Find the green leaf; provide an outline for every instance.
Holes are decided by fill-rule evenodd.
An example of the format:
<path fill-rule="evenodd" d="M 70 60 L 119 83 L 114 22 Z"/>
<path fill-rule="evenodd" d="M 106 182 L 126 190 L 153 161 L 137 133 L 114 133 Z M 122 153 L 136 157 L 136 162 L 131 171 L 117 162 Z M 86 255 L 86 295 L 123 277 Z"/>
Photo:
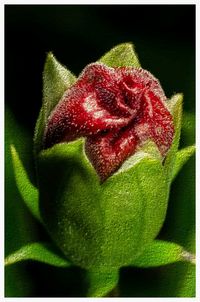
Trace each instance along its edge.
<path fill-rule="evenodd" d="M 173 171 L 175 163 L 176 157 L 176 153 L 178 149 L 180 137 L 181 128 L 182 114 L 182 107 L 183 95 L 181 94 L 176 94 L 170 100 L 169 99 L 167 104 L 168 108 L 173 116 L 174 127 L 175 129 L 175 133 L 172 145 L 165 159 L 164 167 L 168 183 L 170 184 L 172 180 Z"/>
<path fill-rule="evenodd" d="M 36 154 L 40 151 L 42 144 L 42 140 L 46 123 L 49 116 L 51 112 L 57 104 L 63 95 L 66 90 L 76 81 L 76 77 L 68 70 L 59 63 L 56 59 L 51 52 L 48 53 L 44 68 L 43 77 L 43 101 L 42 106 L 36 125 L 34 137 L 35 152 Z"/>
<path fill-rule="evenodd" d="M 160 159 L 150 153 L 139 152 L 134 156 L 115 174 L 101 185 L 95 171 L 85 155 L 83 147 L 83 140 L 78 140 L 74 142 L 58 144 L 49 149 L 43 151 L 39 154 L 38 165 L 41 215 L 46 226 L 53 239 L 71 262 L 84 268 L 89 269 L 119 268 L 132 262 L 157 235 L 163 223 L 166 213 L 168 194 L 168 188 Z"/>
<path fill-rule="evenodd" d="M 5 227 L 6 245 L 5 243 L 6 254 L 10 253 L 21 246 L 32 240 L 37 240 L 37 236 L 36 232 L 37 226 L 37 222 L 31 214 L 24 203 L 17 187 L 16 182 L 13 166 L 11 150 L 10 146 L 11 144 L 15 145 L 17 149 L 20 153 L 22 163 L 26 170 L 29 177 L 33 183 L 35 182 L 34 171 L 33 157 L 32 150 L 32 137 L 27 128 L 19 121 L 15 117 L 8 107 L 6 107 L 5 116 L 5 176 L 5 220 L 6 224 Z M 30 228 L 32 230 L 30 233 Z"/>
<path fill-rule="evenodd" d="M 36 183 L 36 179 L 34 167 L 33 150 L 32 133 L 23 123 L 21 119 L 18 119 L 10 109 L 10 108 L 6 106 L 5 111 L 5 143 L 6 151 L 5 153 L 6 167 L 8 167 L 7 171 L 8 175 L 11 172 L 12 168 L 11 169 L 12 164 L 10 151 L 10 146 L 11 144 L 15 145 L 20 154 L 23 164 L 24 165 L 31 180 L 34 184 Z"/>
<path fill-rule="evenodd" d="M 184 248 L 175 243 L 164 241 L 159 240 L 155 240 L 144 250 L 143 254 L 138 257 L 133 263 L 134 266 L 147 268 L 148 267 L 161 266 L 180 261 L 184 261 L 189 262 L 194 264 L 195 263 L 195 259 L 194 255 L 184 250 Z"/>
<path fill-rule="evenodd" d="M 38 239 L 37 233 L 38 227 L 37 222 L 31 214 L 24 203 L 17 188 L 14 173 L 10 149 L 10 145 L 14 144 L 19 152 L 24 165 L 31 180 L 33 183 L 35 181 L 34 174 L 34 169 L 32 153 L 32 135 L 19 119 L 14 115 L 10 109 L 6 105 L 5 110 L 5 152 L 4 150 L 5 158 L 5 255 L 9 254 L 31 241 L 37 241 Z M 22 265 L 9 266 L 5 271 L 5 297 L 15 297 L 30 296 L 33 291 L 34 286 L 30 271 L 27 271 L 26 267 Z"/>
<path fill-rule="evenodd" d="M 181 144 L 183 147 L 196 144 L 195 143 L 195 115 L 191 113 L 187 112 L 184 111 L 183 114 L 182 126 L 181 133 Z"/>
<path fill-rule="evenodd" d="M 189 146 L 180 150 L 176 153 L 176 157 L 174 166 L 173 170 L 172 179 L 174 179 L 179 172 L 183 166 L 189 159 L 194 153 L 195 151 L 195 146 Z"/>
<path fill-rule="evenodd" d="M 113 48 L 98 60 L 99 62 L 103 63 L 108 66 L 113 67 L 129 66 L 132 67 L 137 68 L 141 67 L 139 62 L 137 54 L 135 52 L 133 44 L 129 43 L 124 43 L 118 45 Z"/>
<path fill-rule="evenodd" d="M 182 167 L 181 171 L 178 174 L 174 180 L 171 187 L 170 197 L 167 216 L 165 222 L 164 226 L 162 230 L 164 237 L 161 238 L 163 239 L 177 242 L 187 250 L 195 251 L 195 158 L 193 155 Z M 188 130 L 187 135 L 181 133 L 185 144 L 181 144 L 187 146 L 191 141 L 191 137 L 193 136 L 195 124 L 192 123 Z M 188 147 L 187 151 L 192 151 L 193 147 Z M 182 154 L 182 150 L 177 152 L 177 156 L 181 152 Z M 175 157 L 175 164 L 177 159 Z"/>
<path fill-rule="evenodd" d="M 29 260 L 33 260 L 60 267 L 67 267 L 71 265 L 64 257 L 59 254 L 55 247 L 48 243 L 38 242 L 34 243 L 31 243 L 27 245 L 24 246 L 7 257 L 6 257 L 5 261 L 5 265 L 7 266 L 21 261 Z"/>
<path fill-rule="evenodd" d="M 22 198 L 30 211 L 37 220 L 41 221 L 41 219 L 39 209 L 39 202 L 38 191 L 36 187 L 31 183 L 28 177 L 26 170 L 25 170 L 16 150 L 14 146 L 12 144 L 11 146 L 11 152 L 16 182 L 17 186 L 22 197 Z"/>
<path fill-rule="evenodd" d="M 101 297 L 105 296 L 117 285 L 119 278 L 119 274 L 118 270 L 111 271 L 107 271 L 98 270 L 94 271 L 86 271 L 86 284 L 87 292 L 86 296 L 89 297 Z"/>
<path fill-rule="evenodd" d="M 175 242 L 184 247 L 184 249 L 195 253 L 195 158 L 193 155 L 182 168 L 174 180 L 171 187 L 170 197 L 166 220 L 159 237 L 165 240 Z M 175 263 L 168 266 L 163 267 L 163 271 L 160 280 L 159 286 L 162 290 L 161 295 L 181 297 L 195 297 L 195 266 L 189 263 Z M 181 136 L 182 146 L 188 146 L 194 143 L 195 124 L 193 115 L 187 113 L 183 115 L 183 126 Z M 155 290 L 156 290 L 159 284 L 155 284 Z"/>

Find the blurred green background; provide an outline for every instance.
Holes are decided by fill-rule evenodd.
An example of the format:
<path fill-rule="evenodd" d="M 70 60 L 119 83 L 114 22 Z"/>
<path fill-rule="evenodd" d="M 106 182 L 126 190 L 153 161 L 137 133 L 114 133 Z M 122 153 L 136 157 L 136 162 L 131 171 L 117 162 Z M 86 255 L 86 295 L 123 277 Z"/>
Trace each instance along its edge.
<path fill-rule="evenodd" d="M 160 80 L 167 97 L 177 92 L 184 92 L 184 121 L 181 142 L 181 147 L 194 143 L 195 127 L 194 113 L 195 109 L 195 5 L 5 5 L 5 66 L 6 118 L 6 142 L 15 144 L 24 156 L 24 165 L 33 169 L 33 160 L 31 156 L 32 138 L 35 124 L 41 104 L 42 96 L 42 71 L 47 51 L 52 51 L 58 60 L 78 76 L 86 64 L 95 61 L 112 47 L 123 42 L 131 42 L 135 45 L 142 67 L 150 71 Z M 35 262 L 28 262 L 7 267 L 6 272 L 5 296 L 18 296 L 49 297 L 84 296 L 83 272 L 80 268 L 60 269 Z M 188 264 L 175 264 L 155 269 L 148 269 L 122 268 L 119 285 L 121 296 L 143 297 L 160 296 L 194 296 L 194 269 Z M 186 165 L 177 178 L 172 187 L 166 221 L 160 233 L 159 238 L 173 241 L 183 245 L 188 250 L 194 252 L 195 206 L 194 197 L 194 156 Z M 5 210 L 6 224 L 6 255 L 28 242 L 48 239 L 47 234 L 31 217 L 21 200 L 15 184 L 10 159 L 9 149 L 6 144 L 6 206 Z M 34 173 L 29 175 L 34 183 Z"/>

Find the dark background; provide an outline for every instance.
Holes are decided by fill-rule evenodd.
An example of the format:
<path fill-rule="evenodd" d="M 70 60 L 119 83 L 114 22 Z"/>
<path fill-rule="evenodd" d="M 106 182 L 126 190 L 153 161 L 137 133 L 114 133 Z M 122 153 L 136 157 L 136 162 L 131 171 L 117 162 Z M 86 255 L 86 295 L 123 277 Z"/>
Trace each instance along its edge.
<path fill-rule="evenodd" d="M 41 104 L 42 96 L 42 74 L 46 53 L 51 50 L 58 60 L 74 73 L 78 75 L 86 64 L 95 61 L 111 48 L 116 45 L 123 42 L 131 42 L 135 45 L 142 67 L 154 74 L 160 81 L 168 98 L 176 92 L 184 92 L 184 110 L 189 113 L 194 113 L 195 107 L 195 5 L 189 5 L 5 5 L 5 90 L 6 94 L 5 102 L 14 114 L 17 121 L 32 135 Z M 8 287 L 7 296 L 79 296 L 83 295 L 83 287 L 81 276 L 83 272 L 79 268 L 65 270 L 34 262 L 20 264 L 23 273 L 32 284 L 31 288 L 24 280 L 17 289 L 18 269 L 14 272 L 8 268 L 7 283 L 16 282 L 16 288 Z M 160 280 L 160 269 L 154 270 L 127 269 L 121 271 L 121 291 L 123 296 L 150 296 L 150 288 L 156 287 L 151 296 L 157 295 L 157 286 Z M 161 233 L 165 238 L 167 222 Z M 38 227 L 39 236 L 45 237 L 40 228 Z M 137 284 L 136 289 L 130 290 L 133 283 Z M 173 211 L 173 207 L 169 207 L 168 216 Z M 143 282 L 148 290 L 143 290 Z M 194 223 L 194 211 L 191 215 Z M 173 296 L 173 290 L 169 295 Z M 7 245 L 9 251 L 9 241 Z"/>
<path fill-rule="evenodd" d="M 195 49 L 195 5 L 87 5 L 16 5 L 5 5 L 5 48 L 6 70 L 6 100 L 27 126 L 33 129 L 41 104 L 42 92 L 42 71 L 47 51 L 52 51 L 60 62 L 77 75 L 81 72 L 85 65 L 96 60 L 112 47 L 123 42 L 134 42 L 142 66 L 154 74 L 160 81 L 168 97 L 177 92 L 183 92 L 185 96 L 185 109 L 194 111 L 194 89 L 195 75 L 194 71 Z M 21 111 L 25 112 L 22 116 Z"/>

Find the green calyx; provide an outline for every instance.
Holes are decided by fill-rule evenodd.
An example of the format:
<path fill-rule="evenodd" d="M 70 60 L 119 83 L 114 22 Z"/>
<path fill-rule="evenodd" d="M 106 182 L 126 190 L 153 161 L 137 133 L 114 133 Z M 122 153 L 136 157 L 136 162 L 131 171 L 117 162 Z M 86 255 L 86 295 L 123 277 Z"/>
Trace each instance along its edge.
<path fill-rule="evenodd" d="M 75 77 L 55 60 L 51 53 L 47 58 L 43 77 L 44 83 L 44 93 L 42 109 L 36 126 L 35 137 L 35 144 L 39 191 L 39 202 L 41 216 L 48 231 L 53 239 L 68 259 L 75 264 L 88 269 L 109 267 L 115 269 L 132 263 L 156 237 L 164 221 L 167 207 L 170 184 L 173 178 L 177 151 L 180 134 L 182 103 L 182 95 L 178 94 L 172 97 L 168 102 L 169 109 L 173 115 L 176 132 L 173 144 L 169 151 L 164 163 L 162 163 L 157 147 L 150 142 L 128 159 L 117 172 L 101 185 L 96 173 L 87 158 L 84 151 L 84 140 L 82 139 L 69 143 L 58 144 L 47 150 L 40 151 L 42 144 L 42 135 L 48 114 L 56 105 L 64 91 L 74 83 Z M 115 47 L 98 61 L 112 67 L 125 66 L 141 67 L 131 44 L 127 43 Z"/>
<path fill-rule="evenodd" d="M 68 144 L 59 144 L 50 149 L 41 152 L 38 159 L 38 167 L 41 215 L 50 233 L 70 261 L 84 268 L 102 267 L 119 267 L 130 264 L 155 237 L 163 222 L 167 207 L 168 189 L 161 161 L 148 154 L 142 154 L 136 159 L 135 164 L 128 166 L 125 170 L 114 175 L 101 185 L 93 168 L 85 156 L 83 148 L 83 141 L 79 140 Z"/>

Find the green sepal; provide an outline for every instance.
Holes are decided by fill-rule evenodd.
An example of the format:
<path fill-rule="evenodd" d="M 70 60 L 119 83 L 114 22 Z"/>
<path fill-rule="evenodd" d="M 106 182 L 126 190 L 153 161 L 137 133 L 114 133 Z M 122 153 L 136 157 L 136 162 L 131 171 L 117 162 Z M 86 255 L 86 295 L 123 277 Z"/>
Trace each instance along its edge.
<path fill-rule="evenodd" d="M 146 268 L 151 267 L 155 267 L 169 264 L 181 261 L 182 262 L 189 262 L 193 264 L 195 263 L 195 259 L 194 255 L 184 250 L 184 248 L 179 245 L 175 243 L 159 240 L 154 240 L 144 251 L 133 263 L 133 266 Z"/>
<path fill-rule="evenodd" d="M 176 94 L 167 102 L 167 106 L 173 117 L 173 120 L 175 131 L 173 142 L 169 150 L 164 162 L 164 166 L 167 180 L 169 185 L 170 185 L 173 177 L 173 171 L 175 163 L 176 157 L 176 153 L 178 149 L 180 137 L 181 130 L 182 114 L 182 109 L 183 95 L 181 94 Z"/>
<path fill-rule="evenodd" d="M 62 267 L 67 267 L 71 266 L 71 263 L 66 260 L 57 250 L 54 245 L 50 244 L 51 243 L 40 242 L 36 242 L 25 245 L 5 258 L 5 265 L 7 266 L 19 262 L 27 260 L 32 260 L 41 262 L 55 266 Z"/>
<path fill-rule="evenodd" d="M 18 189 L 24 202 L 32 214 L 37 220 L 41 222 L 41 218 L 39 208 L 39 194 L 37 188 L 33 185 L 29 179 L 26 171 L 23 165 L 15 148 L 14 145 L 11 145 L 11 153 L 16 183 Z"/>
<path fill-rule="evenodd" d="M 117 285 L 119 278 L 119 271 L 117 270 L 110 270 L 112 271 L 106 270 L 94 270 L 92 271 L 86 271 L 85 278 L 85 285 L 87 289 L 86 296 L 89 297 L 103 297 L 113 290 L 113 288 Z"/>
<path fill-rule="evenodd" d="M 195 152 L 195 146 L 189 146 L 179 150 L 176 154 L 176 156 L 173 170 L 172 179 L 173 181 L 183 166 L 190 158 Z"/>
<path fill-rule="evenodd" d="M 99 180 L 93 168 L 84 154 L 83 147 L 83 141 L 82 139 L 66 144 L 66 143 L 54 145 L 51 149 L 44 150 L 39 154 L 38 161 L 38 169 L 40 197 L 40 204 L 41 214 L 48 231 L 61 249 L 70 261 L 85 268 L 85 263 L 92 267 L 99 253 L 100 247 L 97 238 L 101 237 L 102 214 L 102 210 L 99 203 Z"/>
<path fill-rule="evenodd" d="M 73 142 L 58 144 L 40 153 L 38 159 L 38 167 L 40 198 L 40 209 L 43 220 L 49 232 L 68 259 L 73 263 L 87 269 L 105 269 L 105 267 L 115 269 L 131 263 L 157 235 L 165 218 L 168 195 L 168 189 L 161 161 L 156 152 L 151 151 L 150 153 L 139 151 L 124 164 L 119 171 L 102 184 L 84 152 L 84 140 L 78 140 Z"/>
<path fill-rule="evenodd" d="M 147 149 L 149 153 L 144 152 L 143 150 L 139 151 L 127 160 L 118 171 L 105 182 L 101 187 L 101 203 L 105 213 L 105 217 L 104 221 L 105 227 L 105 237 L 109 242 L 109 250 L 110 255 L 114 255 L 111 262 L 117 267 L 127 265 L 142 253 L 145 248 L 157 235 L 163 223 L 166 213 L 168 197 L 168 189 L 162 165 L 157 153 L 157 147 L 150 143 Z"/>
<path fill-rule="evenodd" d="M 47 120 L 50 114 L 61 98 L 66 90 L 72 86 L 76 80 L 76 77 L 67 69 L 59 63 L 51 52 L 47 54 L 47 56 L 43 73 L 43 100 L 42 105 L 36 125 L 34 136 L 34 149 L 36 154 L 41 150 L 42 146 L 42 140 L 44 133 L 45 127 L 47 123 Z"/>
<path fill-rule="evenodd" d="M 110 67 L 117 67 L 128 66 L 132 67 L 137 68 L 141 67 L 139 62 L 138 57 L 134 49 L 134 45 L 130 43 L 123 43 L 116 46 L 109 51 L 98 60 L 98 62 L 100 62 Z"/>

